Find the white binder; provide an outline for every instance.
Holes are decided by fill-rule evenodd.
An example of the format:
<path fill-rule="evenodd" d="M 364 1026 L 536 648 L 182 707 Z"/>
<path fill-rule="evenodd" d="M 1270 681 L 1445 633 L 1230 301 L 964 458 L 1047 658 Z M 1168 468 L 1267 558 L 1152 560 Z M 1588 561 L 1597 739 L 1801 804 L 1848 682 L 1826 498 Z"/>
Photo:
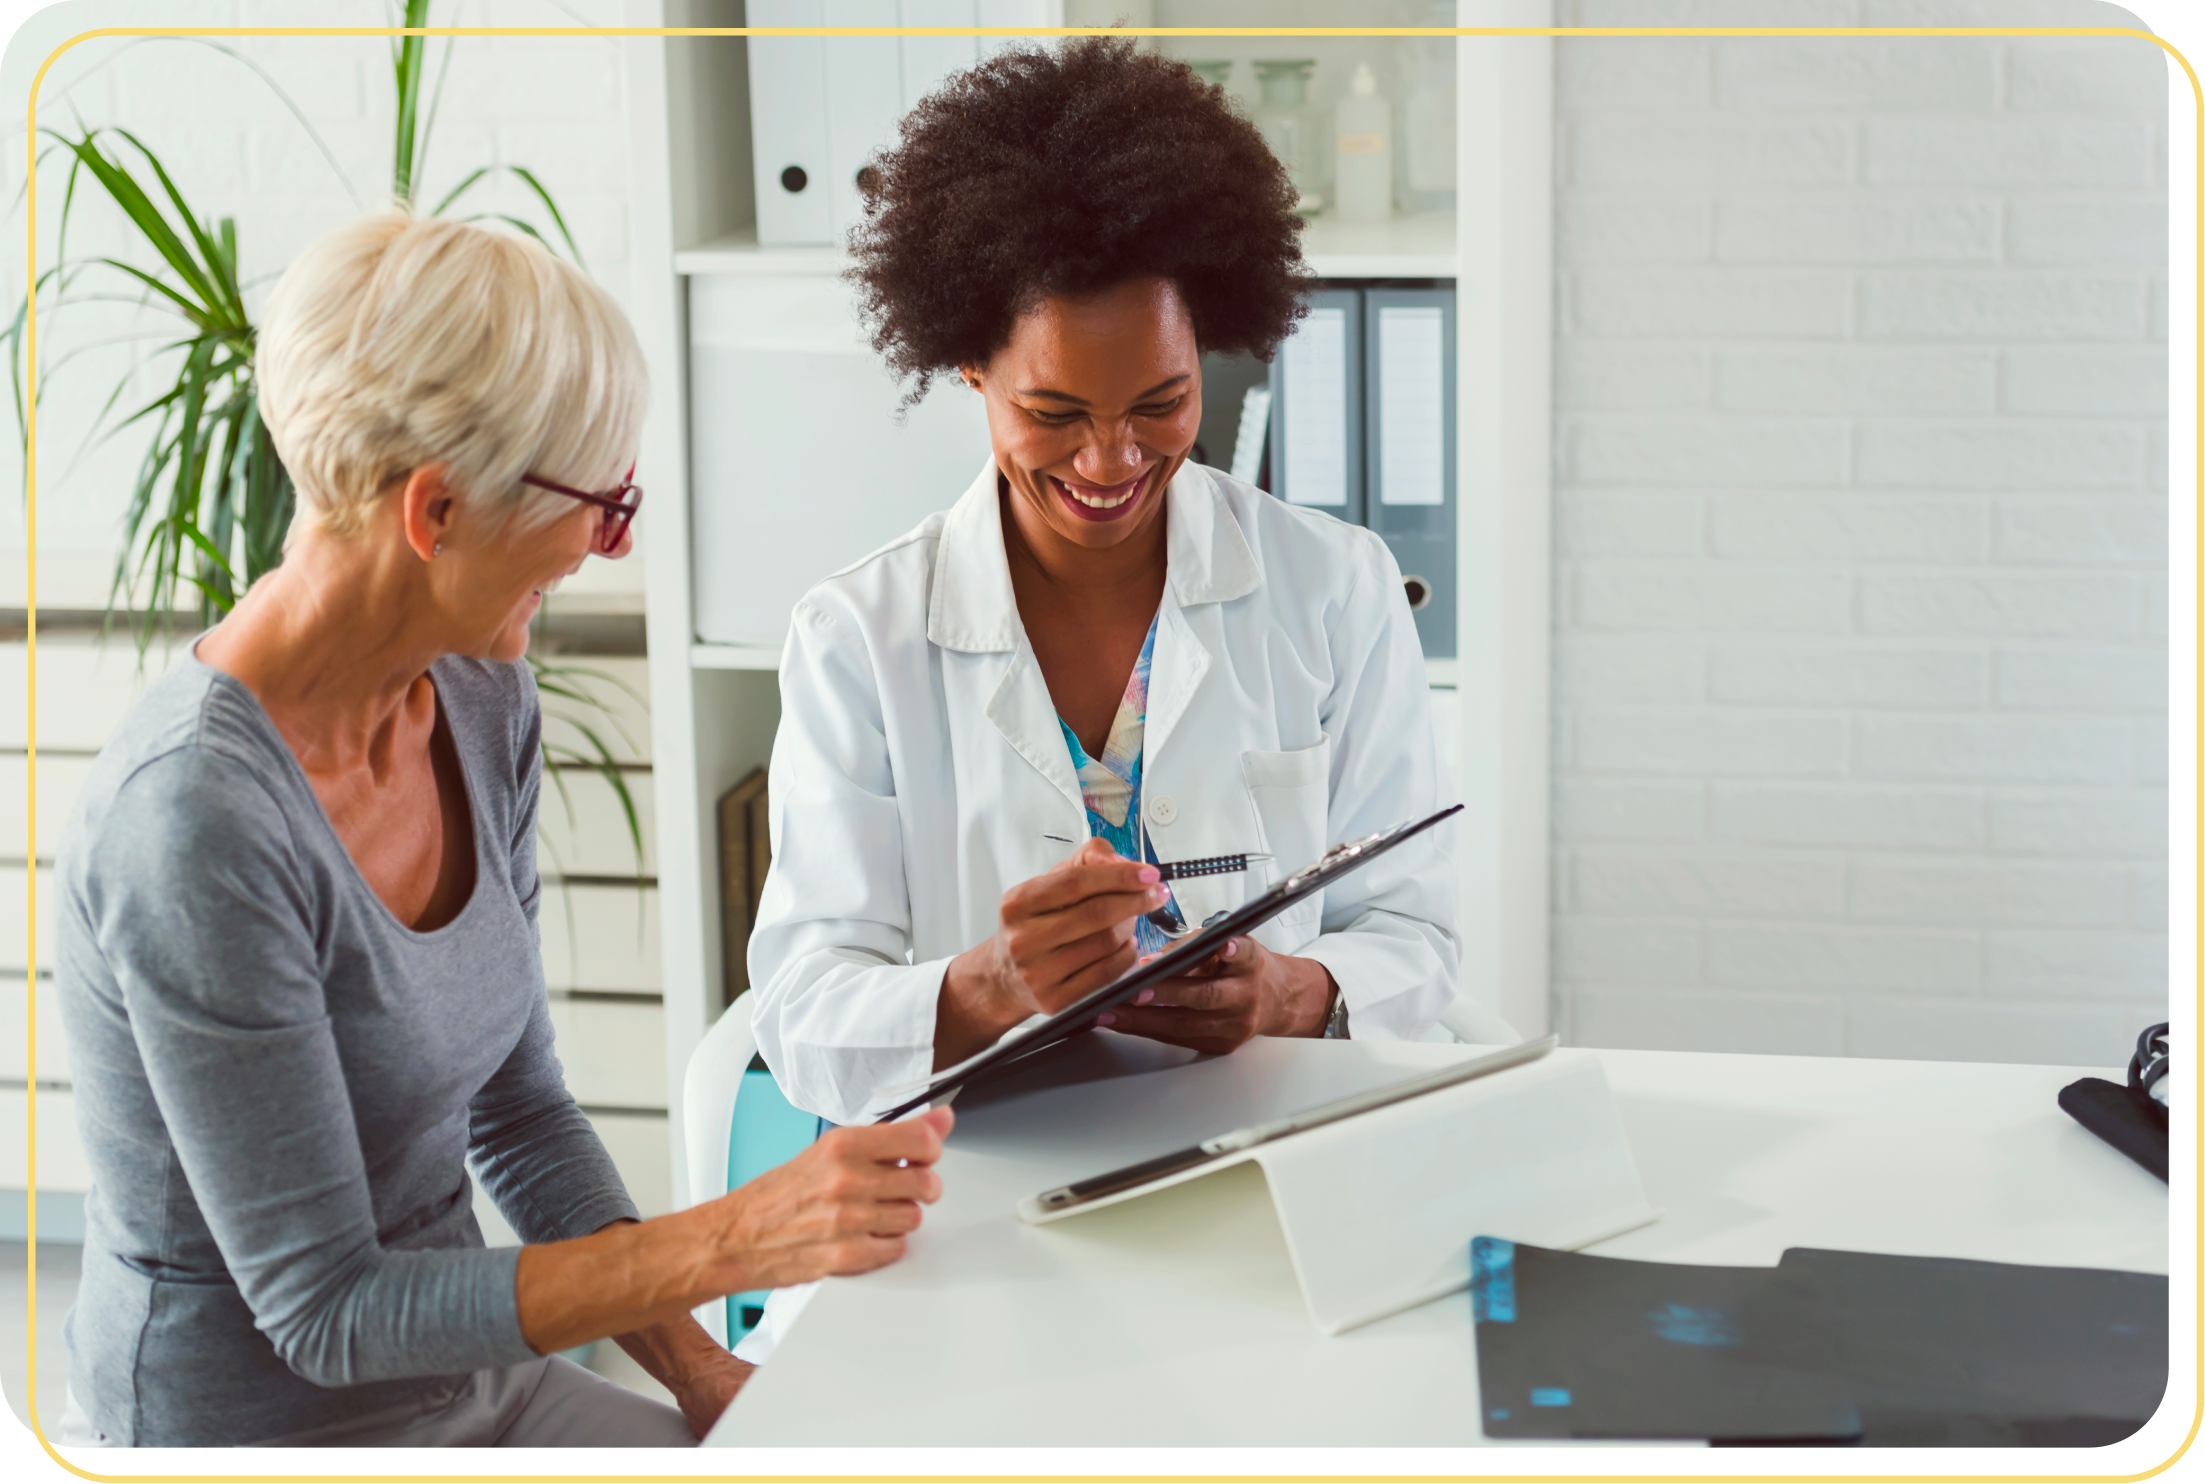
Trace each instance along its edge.
<path fill-rule="evenodd" d="M 902 79 L 902 41 L 893 36 L 827 38 L 824 42 L 829 172 L 833 242 L 846 243 L 850 229 L 863 220 L 859 176 L 869 156 L 895 140 L 898 123 L 908 106 Z M 898 0 L 828 0 L 829 25 L 892 28 L 904 24 Z"/>
<path fill-rule="evenodd" d="M 827 244 L 834 240 L 826 78 L 826 42 L 821 37 L 747 37 L 758 240 L 765 245 Z M 823 0 L 748 0 L 747 23 L 757 27 L 818 27 L 829 24 Z"/>
<path fill-rule="evenodd" d="M 892 36 L 749 37 L 753 152 L 759 240 L 762 245 L 844 245 L 850 229 L 863 219 L 858 176 L 871 154 L 896 143 L 901 117 L 947 78 L 1018 42 L 1016 37 Z M 1043 28 L 1063 25 L 1062 0 L 749 0 L 748 23 L 755 27 L 914 28 Z"/>
<path fill-rule="evenodd" d="M 1057 28 L 1065 25 L 1063 0 L 977 0 L 976 23 L 981 28 Z M 983 58 L 1020 45 L 1055 44 L 1050 38 L 985 37 L 980 39 L 979 52 Z"/>
<path fill-rule="evenodd" d="M 940 37 L 905 36 L 902 40 L 902 97 L 906 112 L 953 73 L 969 69 L 978 59 L 978 37 L 967 35 Z M 900 0 L 903 27 L 974 28 L 978 25 L 976 0 Z"/>
<path fill-rule="evenodd" d="M 1284 1137 L 1061 1211 L 1047 1210 L 1037 1198 L 1021 1203 L 1019 1217 L 1032 1226 L 1062 1221 L 1250 1164 L 1262 1170 L 1262 1186 L 1239 1182 L 1248 1199 L 1269 1199 L 1280 1225 L 1311 1319 L 1321 1332 L 1332 1335 L 1468 1287 L 1470 1239 L 1487 1234 L 1556 1249 L 1573 1249 L 1648 1224 L 1659 1214 L 1648 1203 L 1596 1054 L 1562 1049 L 1531 1063 Z"/>

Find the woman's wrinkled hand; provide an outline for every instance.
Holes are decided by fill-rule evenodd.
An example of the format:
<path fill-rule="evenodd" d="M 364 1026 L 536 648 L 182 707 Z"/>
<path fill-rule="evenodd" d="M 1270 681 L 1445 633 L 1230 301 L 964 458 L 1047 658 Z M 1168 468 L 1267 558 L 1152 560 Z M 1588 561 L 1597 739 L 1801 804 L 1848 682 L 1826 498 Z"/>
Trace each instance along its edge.
<path fill-rule="evenodd" d="M 903 1256 L 906 1236 L 920 1226 L 923 1206 L 939 1199 L 942 1183 L 934 1167 L 955 1117 L 948 1108 L 937 1108 L 917 1118 L 891 1124 L 830 1129 L 800 1155 L 719 1199 L 718 1247 L 738 1277 L 726 1285 L 726 1291 L 779 1288 L 830 1276 L 847 1276 L 883 1267 Z"/>
<path fill-rule="evenodd" d="M 1116 1008 L 1098 1019 L 1101 1026 L 1210 1054 L 1227 1054 L 1258 1035 L 1312 1037 L 1323 1034 L 1335 989 L 1329 971 L 1318 961 L 1273 952 L 1251 937 L 1238 937 L 1182 973 L 1141 992 L 1131 1003 Z"/>

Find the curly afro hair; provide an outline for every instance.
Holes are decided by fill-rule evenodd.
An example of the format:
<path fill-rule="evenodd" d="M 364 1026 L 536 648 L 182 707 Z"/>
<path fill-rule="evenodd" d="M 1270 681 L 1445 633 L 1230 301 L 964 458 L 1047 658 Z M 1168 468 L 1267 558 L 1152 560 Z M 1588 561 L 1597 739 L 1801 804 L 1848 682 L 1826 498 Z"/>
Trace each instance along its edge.
<path fill-rule="evenodd" d="M 1176 282 L 1202 350 L 1270 357 L 1302 313 L 1310 280 L 1302 263 L 1294 187 L 1252 123 L 1184 64 L 1137 50 L 1128 38 L 1086 37 L 1049 50 L 1008 50 L 951 79 L 903 119 L 900 143 L 874 158 L 865 177 L 865 221 L 851 233 L 854 281 L 873 344 L 919 399 L 939 373 L 986 361 L 1007 343 L 1016 317 L 1041 299 L 1099 292 L 1140 277 L 1165 277 Z"/>

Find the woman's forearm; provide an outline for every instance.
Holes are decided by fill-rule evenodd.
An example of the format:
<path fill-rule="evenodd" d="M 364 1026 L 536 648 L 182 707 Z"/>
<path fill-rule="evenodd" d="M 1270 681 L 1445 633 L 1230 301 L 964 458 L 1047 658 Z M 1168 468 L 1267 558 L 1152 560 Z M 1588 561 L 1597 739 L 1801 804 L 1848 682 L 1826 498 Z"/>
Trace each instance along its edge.
<path fill-rule="evenodd" d="M 522 1336 L 538 1354 L 547 1354 L 606 1337 L 631 1334 L 681 1317 L 701 1303 L 747 1287 L 740 1264 L 719 1251 L 705 1218 L 718 1202 L 644 1222 L 619 1222 L 583 1238 L 526 1246 L 520 1254 L 516 1274 L 516 1295 Z"/>

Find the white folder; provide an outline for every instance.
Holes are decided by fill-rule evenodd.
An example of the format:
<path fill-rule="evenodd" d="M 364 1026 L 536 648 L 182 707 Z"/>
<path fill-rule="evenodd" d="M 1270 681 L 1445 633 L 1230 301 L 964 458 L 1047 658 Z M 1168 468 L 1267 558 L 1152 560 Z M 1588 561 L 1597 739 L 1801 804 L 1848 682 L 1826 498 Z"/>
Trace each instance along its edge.
<path fill-rule="evenodd" d="M 969 69 L 978 59 L 978 37 L 969 35 L 940 37 L 905 36 L 902 40 L 902 97 L 907 111 L 951 75 Z M 974 28 L 978 25 L 976 0 L 900 0 L 901 25 L 908 27 Z"/>
<path fill-rule="evenodd" d="M 826 77 L 826 43 L 821 37 L 748 37 L 748 62 L 758 238 L 763 245 L 823 245 L 834 241 Z M 823 0 L 748 0 L 747 23 L 757 27 L 818 27 L 828 24 Z"/>
<path fill-rule="evenodd" d="M 870 155 L 894 142 L 901 117 L 908 107 L 902 80 L 902 41 L 893 36 L 827 38 L 824 44 L 833 239 L 845 243 L 850 229 L 862 221 L 862 198 L 858 177 Z M 828 0 L 829 25 L 892 28 L 904 24 L 898 0 Z"/>
<path fill-rule="evenodd" d="M 1018 42 L 1018 38 L 891 36 L 749 37 L 752 132 L 759 243 L 766 245 L 843 245 L 864 214 L 858 173 L 875 152 L 895 145 L 902 116 L 949 77 Z M 912 28 L 1051 27 L 1063 25 L 1062 0 L 749 0 L 748 24 L 758 27 Z"/>

